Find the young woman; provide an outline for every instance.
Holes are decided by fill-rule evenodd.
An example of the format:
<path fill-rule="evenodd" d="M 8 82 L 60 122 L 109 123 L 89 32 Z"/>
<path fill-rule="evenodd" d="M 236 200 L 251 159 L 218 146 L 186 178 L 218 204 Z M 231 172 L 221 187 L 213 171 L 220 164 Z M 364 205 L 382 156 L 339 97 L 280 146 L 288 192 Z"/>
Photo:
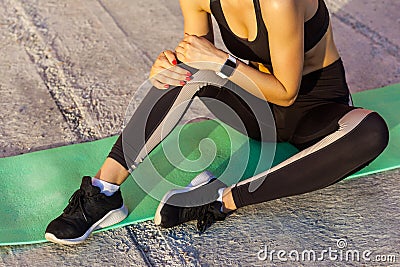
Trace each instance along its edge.
<path fill-rule="evenodd" d="M 187 108 L 175 108 L 184 105 L 195 96 L 217 100 L 231 108 L 244 124 L 244 130 L 251 138 L 262 141 L 271 141 L 264 138 L 273 127 L 259 120 L 260 116 L 253 110 L 271 110 L 275 123 L 277 142 L 289 142 L 299 148 L 300 152 L 273 168 L 239 183 L 227 186 L 207 171 L 201 173 L 187 190 L 172 190 L 165 195 L 155 215 L 155 223 L 164 227 L 169 227 L 191 220 L 198 220 L 198 227 L 203 230 L 216 220 L 223 220 L 228 213 L 241 207 L 274 199 L 308 192 L 328 186 L 367 165 L 383 151 L 388 141 L 388 131 L 384 120 L 374 111 L 353 107 L 346 82 L 344 68 L 334 42 L 328 11 L 323 0 L 180 0 L 184 21 L 185 36 L 174 51 L 166 50 L 159 55 L 152 68 L 150 78 L 154 86 L 138 108 L 95 177 L 84 177 L 80 189 L 75 192 L 63 213 L 48 225 L 45 236 L 50 241 L 66 244 L 74 244 L 84 241 L 93 230 L 119 222 L 127 216 L 127 211 L 123 204 L 119 186 L 146 156 L 162 139 L 161 128 L 172 129 Z M 214 73 L 240 87 L 244 93 L 227 88 L 204 84 L 196 86 L 195 79 L 216 79 Z M 211 14 L 216 18 L 225 44 L 231 54 L 214 47 Z M 203 101 L 218 118 L 238 129 L 237 125 L 221 112 L 209 101 Z M 259 184 L 255 190 L 249 188 L 252 181 Z M 236 58 L 248 60 L 248 64 Z M 183 62 L 186 67 L 176 63 Z"/>

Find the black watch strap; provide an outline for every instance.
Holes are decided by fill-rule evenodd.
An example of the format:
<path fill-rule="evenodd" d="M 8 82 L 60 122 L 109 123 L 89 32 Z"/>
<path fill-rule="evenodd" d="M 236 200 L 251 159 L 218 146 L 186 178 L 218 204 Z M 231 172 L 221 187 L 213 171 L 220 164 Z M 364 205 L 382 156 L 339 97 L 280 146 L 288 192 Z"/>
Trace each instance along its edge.
<path fill-rule="evenodd" d="M 237 66 L 237 59 L 231 55 L 229 53 L 229 57 L 221 68 L 219 72 L 215 73 L 219 76 L 225 79 L 229 78 L 233 73 L 235 70 Z"/>

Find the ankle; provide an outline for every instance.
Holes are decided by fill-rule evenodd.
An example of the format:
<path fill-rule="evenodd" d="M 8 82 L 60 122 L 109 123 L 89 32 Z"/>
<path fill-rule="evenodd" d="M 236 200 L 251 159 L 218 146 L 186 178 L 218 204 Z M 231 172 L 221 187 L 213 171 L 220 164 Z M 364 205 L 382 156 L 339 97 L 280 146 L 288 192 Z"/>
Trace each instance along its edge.
<path fill-rule="evenodd" d="M 237 209 L 237 208 L 233 199 L 233 195 L 232 195 L 230 187 L 226 188 L 225 188 L 222 195 L 222 203 L 223 211 L 224 213 L 228 213 L 233 211 Z"/>
<path fill-rule="evenodd" d="M 104 163 L 95 176 L 96 178 L 109 183 L 117 185 L 121 185 L 126 179 L 129 175 L 129 172 L 119 163 L 113 159 L 111 158 L 107 158 Z"/>

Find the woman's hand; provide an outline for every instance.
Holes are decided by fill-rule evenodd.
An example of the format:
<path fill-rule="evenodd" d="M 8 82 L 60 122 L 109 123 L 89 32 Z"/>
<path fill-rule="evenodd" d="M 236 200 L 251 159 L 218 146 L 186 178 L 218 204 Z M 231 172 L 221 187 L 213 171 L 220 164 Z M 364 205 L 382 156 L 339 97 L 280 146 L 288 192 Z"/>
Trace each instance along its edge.
<path fill-rule="evenodd" d="M 177 61 L 174 51 L 167 50 L 159 54 L 156 60 L 151 69 L 150 74 L 150 80 L 153 85 L 154 86 L 159 89 L 167 89 L 171 86 L 182 86 L 186 84 L 186 82 L 192 80 L 190 78 L 192 74 L 188 71 L 178 66 L 177 65 Z"/>
<path fill-rule="evenodd" d="M 208 69 L 216 71 L 220 69 L 221 65 L 223 65 L 228 57 L 227 53 L 224 52 L 218 49 L 209 41 L 206 38 L 193 35 L 189 35 L 185 33 L 185 37 L 178 45 L 175 50 L 177 58 L 182 62 L 192 67 L 199 69 Z"/>

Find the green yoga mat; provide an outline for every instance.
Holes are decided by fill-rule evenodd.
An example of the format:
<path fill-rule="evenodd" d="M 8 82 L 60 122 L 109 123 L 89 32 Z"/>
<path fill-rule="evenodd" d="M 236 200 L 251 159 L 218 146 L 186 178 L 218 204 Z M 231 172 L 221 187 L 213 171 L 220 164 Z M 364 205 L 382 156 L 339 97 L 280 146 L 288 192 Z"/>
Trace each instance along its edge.
<path fill-rule="evenodd" d="M 98 170 L 117 137 L 111 137 L 102 140 L 50 149 L 13 157 L 0 159 L 0 180 L 3 187 L 0 197 L 0 245 L 12 245 L 44 242 L 44 230 L 49 221 L 59 215 L 62 210 L 66 205 L 70 196 L 80 185 L 81 177 L 85 175 L 92 175 Z M 249 163 L 242 177 L 249 177 L 254 173 L 255 167 L 252 162 L 257 162 L 257 158 L 260 152 L 260 143 L 250 140 L 245 136 L 228 127 L 219 126 L 217 121 L 209 120 L 177 127 L 162 143 L 168 142 L 174 138 L 180 130 L 179 138 L 182 154 L 190 160 L 195 160 L 200 157 L 199 142 L 206 137 L 214 141 L 217 153 L 213 162 L 207 168 L 217 175 L 221 174 L 227 166 L 232 151 L 240 154 L 241 145 L 249 142 L 250 150 Z M 353 94 L 355 105 L 378 111 L 385 119 L 389 126 L 391 135 L 389 145 L 382 155 L 367 167 L 348 178 L 351 178 L 400 167 L 400 84 Z M 115 228 L 153 218 L 158 202 L 142 190 L 131 177 L 122 186 L 123 197 L 130 212 L 129 217 L 122 222 L 109 228 Z M 137 179 L 145 179 L 154 175 L 154 170 L 150 164 L 156 167 L 157 172 L 168 180 L 183 186 L 187 184 L 199 171 L 185 171 L 175 168 L 167 159 L 159 145 L 135 171 L 132 175 Z M 277 144 L 273 166 L 297 152 L 295 148 L 287 143 Z M 155 186 L 155 191 L 162 190 Z"/>

